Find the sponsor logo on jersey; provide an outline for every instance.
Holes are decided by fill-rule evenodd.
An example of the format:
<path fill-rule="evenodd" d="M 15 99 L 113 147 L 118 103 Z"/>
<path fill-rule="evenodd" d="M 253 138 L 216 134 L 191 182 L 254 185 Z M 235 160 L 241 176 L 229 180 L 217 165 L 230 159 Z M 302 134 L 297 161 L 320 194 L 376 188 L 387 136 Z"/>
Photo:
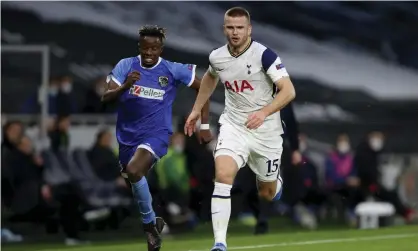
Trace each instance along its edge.
<path fill-rule="evenodd" d="M 224 85 L 227 90 L 230 91 L 237 93 L 240 93 L 245 91 L 246 90 L 253 91 L 254 89 L 248 80 L 235 80 L 233 81 L 225 81 Z"/>
<path fill-rule="evenodd" d="M 161 90 L 152 88 L 135 85 L 130 88 L 129 93 L 138 97 L 149 99 L 162 100 L 163 100 L 164 94 L 165 94 L 165 90 Z"/>
<path fill-rule="evenodd" d="M 285 67 L 284 66 L 281 62 L 281 64 L 277 64 L 276 66 L 276 70 L 279 70 Z"/>
<path fill-rule="evenodd" d="M 167 86 L 169 81 L 168 82 L 168 77 L 164 76 L 160 76 L 158 79 L 159 83 L 161 87 L 165 87 Z"/>
<path fill-rule="evenodd" d="M 192 64 L 188 64 L 188 70 L 193 70 L 193 65 Z"/>

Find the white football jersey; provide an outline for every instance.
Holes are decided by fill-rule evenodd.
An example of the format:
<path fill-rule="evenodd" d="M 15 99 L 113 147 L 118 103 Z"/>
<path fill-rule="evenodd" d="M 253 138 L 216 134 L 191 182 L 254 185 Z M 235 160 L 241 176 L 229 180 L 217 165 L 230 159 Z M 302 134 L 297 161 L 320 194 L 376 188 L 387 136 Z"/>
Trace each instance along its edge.
<path fill-rule="evenodd" d="M 248 47 L 240 54 L 236 56 L 232 56 L 227 45 L 225 45 L 211 52 L 209 58 L 209 71 L 213 76 L 218 76 L 225 89 L 225 109 L 219 121 L 222 124 L 225 120 L 240 126 L 244 126 L 250 114 L 261 109 L 273 101 L 277 91 L 277 87 L 274 83 L 280 79 L 289 76 L 280 59 L 275 52 L 263 45 L 253 40 Z M 267 117 L 262 126 L 257 129 L 257 131 L 273 131 L 282 134 L 283 130 L 281 122 L 280 113 L 278 112 Z"/>

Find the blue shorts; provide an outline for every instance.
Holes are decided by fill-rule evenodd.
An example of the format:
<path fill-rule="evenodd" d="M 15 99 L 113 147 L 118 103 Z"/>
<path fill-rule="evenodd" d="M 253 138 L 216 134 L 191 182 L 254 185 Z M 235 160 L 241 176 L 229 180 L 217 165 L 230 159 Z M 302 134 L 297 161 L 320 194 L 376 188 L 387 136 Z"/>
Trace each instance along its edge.
<path fill-rule="evenodd" d="M 154 164 L 160 159 L 166 155 L 168 147 L 168 140 L 164 140 L 160 138 L 156 137 L 150 137 L 143 140 L 139 141 L 139 144 L 134 146 L 130 146 L 119 143 L 119 162 L 121 166 L 121 169 L 125 169 L 127 165 L 133 156 L 137 149 L 141 148 L 145 149 L 151 153 L 154 157 Z"/>

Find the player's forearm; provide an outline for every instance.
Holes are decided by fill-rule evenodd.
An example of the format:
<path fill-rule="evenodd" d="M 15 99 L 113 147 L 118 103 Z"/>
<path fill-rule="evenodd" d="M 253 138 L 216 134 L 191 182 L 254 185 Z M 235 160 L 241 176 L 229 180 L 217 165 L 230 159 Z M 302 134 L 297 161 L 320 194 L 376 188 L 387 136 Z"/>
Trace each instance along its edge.
<path fill-rule="evenodd" d="M 204 105 L 201 111 L 201 124 L 209 124 L 209 112 L 210 108 L 209 103 L 210 102 L 208 99 L 207 101 Z"/>
<path fill-rule="evenodd" d="M 296 94 L 295 90 L 292 84 L 288 84 L 283 86 L 283 87 L 276 96 L 270 104 L 266 106 L 262 109 L 266 115 L 267 116 L 271 115 L 279 111 L 283 108 L 295 98 Z"/>
<path fill-rule="evenodd" d="M 104 102 L 112 102 L 117 100 L 124 92 L 128 90 L 128 88 L 126 88 L 126 85 L 121 85 L 114 89 L 110 89 L 105 92 L 102 96 L 101 101 Z"/>
<path fill-rule="evenodd" d="M 209 76 L 209 73 L 206 72 L 202 79 L 198 94 L 194 105 L 193 109 L 197 111 L 202 111 L 205 105 L 207 105 L 207 111 L 209 114 L 209 104 L 208 106 L 209 99 L 213 92 L 215 88 L 217 83 L 217 78 L 216 80 L 213 76 Z"/>

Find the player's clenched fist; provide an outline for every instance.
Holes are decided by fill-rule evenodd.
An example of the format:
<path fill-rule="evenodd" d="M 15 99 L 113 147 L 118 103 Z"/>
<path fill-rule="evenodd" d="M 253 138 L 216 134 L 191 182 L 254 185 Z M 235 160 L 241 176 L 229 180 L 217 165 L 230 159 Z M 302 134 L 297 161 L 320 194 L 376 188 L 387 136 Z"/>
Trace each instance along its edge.
<path fill-rule="evenodd" d="M 189 136 L 189 137 L 193 135 L 196 124 L 196 122 L 200 119 L 201 115 L 201 112 L 199 111 L 192 110 L 192 111 L 186 121 L 184 129 L 184 133 Z"/>
<path fill-rule="evenodd" d="M 126 88 L 128 88 L 132 87 L 134 83 L 140 79 L 140 73 L 137 71 L 133 71 L 129 73 L 125 81 L 124 86 L 126 86 Z"/>
<path fill-rule="evenodd" d="M 245 124 L 248 129 L 256 129 L 262 125 L 266 117 L 266 114 L 262 111 L 258 111 L 249 115 L 246 123 Z"/>

